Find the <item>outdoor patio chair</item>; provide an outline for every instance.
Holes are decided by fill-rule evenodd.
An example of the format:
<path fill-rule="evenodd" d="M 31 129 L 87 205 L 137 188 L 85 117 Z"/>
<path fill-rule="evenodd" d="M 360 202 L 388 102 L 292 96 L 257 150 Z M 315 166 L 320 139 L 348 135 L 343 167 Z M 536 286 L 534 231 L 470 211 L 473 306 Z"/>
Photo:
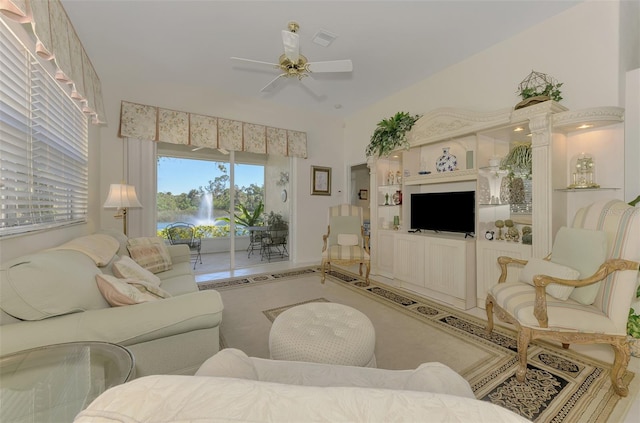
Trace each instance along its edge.
<path fill-rule="evenodd" d="M 201 250 L 201 238 L 196 235 L 196 227 L 192 224 L 181 222 L 177 222 L 168 226 L 166 230 L 169 238 L 169 240 L 172 245 L 183 244 L 188 246 L 190 250 L 192 259 L 194 260 L 194 271 L 198 262 L 202 265 Z"/>
<path fill-rule="evenodd" d="M 270 262 L 272 257 L 278 257 L 283 258 L 289 255 L 287 248 L 288 228 L 271 229 L 271 226 L 268 230 L 264 231 L 261 241 L 262 245 L 261 252 L 262 259 L 266 258 Z"/>

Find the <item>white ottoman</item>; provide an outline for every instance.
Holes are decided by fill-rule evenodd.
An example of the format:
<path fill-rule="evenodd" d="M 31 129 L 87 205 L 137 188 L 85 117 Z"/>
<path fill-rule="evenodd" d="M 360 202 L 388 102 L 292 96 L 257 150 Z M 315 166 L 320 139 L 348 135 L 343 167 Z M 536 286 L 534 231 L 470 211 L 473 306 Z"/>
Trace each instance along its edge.
<path fill-rule="evenodd" d="M 331 303 L 314 302 L 293 307 L 283 312 L 274 320 L 269 337 L 270 358 L 280 360 L 299 361 L 367 367 L 376 367 L 376 361 L 374 353 L 375 341 L 375 330 L 370 320 L 361 312 L 353 308 L 341 304 Z"/>

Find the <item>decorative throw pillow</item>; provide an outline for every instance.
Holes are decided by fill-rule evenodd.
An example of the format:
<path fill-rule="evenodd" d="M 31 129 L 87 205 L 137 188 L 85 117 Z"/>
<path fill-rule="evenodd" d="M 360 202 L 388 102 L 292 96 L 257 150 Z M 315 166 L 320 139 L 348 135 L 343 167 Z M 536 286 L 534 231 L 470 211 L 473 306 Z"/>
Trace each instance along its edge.
<path fill-rule="evenodd" d="M 158 299 L 168 298 L 173 296 L 170 293 L 159 287 L 146 281 L 138 279 L 132 278 L 121 279 L 133 286 L 141 292 L 146 294 L 150 294 Z"/>
<path fill-rule="evenodd" d="M 358 235 L 354 234 L 338 234 L 338 245 L 345 246 L 351 246 L 358 245 Z"/>
<path fill-rule="evenodd" d="M 608 249 L 607 234 L 603 231 L 578 228 L 561 227 L 556 235 L 552 249 L 551 256 L 551 260 L 555 263 L 565 265 L 577 270 L 580 274 L 579 278 L 584 279 L 594 274 L 599 267 L 607 258 Z M 589 305 L 594 302 L 602 282 L 598 282 L 587 286 L 575 288 L 571 294 L 570 298 L 582 304 Z"/>
<path fill-rule="evenodd" d="M 113 263 L 112 268 L 114 275 L 122 279 L 130 278 L 145 281 L 159 288 L 161 281 L 159 277 L 144 268 L 128 256 L 123 256 Z"/>
<path fill-rule="evenodd" d="M 573 280 L 578 279 L 580 273 L 575 269 L 545 260 L 535 258 L 531 258 L 527 263 L 521 272 L 519 278 L 520 282 L 527 283 L 533 286 L 533 277 L 536 275 L 545 275 L 563 279 Z M 573 291 L 575 287 L 552 283 L 546 286 L 546 293 L 557 299 L 567 300 Z"/>
<path fill-rule="evenodd" d="M 229 377 L 242 379 L 255 380 L 259 380 L 259 378 L 252 360 L 243 351 L 232 348 L 225 348 L 214 355 L 202 364 L 195 374 L 197 376 Z"/>
<path fill-rule="evenodd" d="M 158 298 L 150 294 L 142 292 L 132 285 L 128 284 L 126 279 L 119 279 L 112 275 L 98 274 L 96 276 L 97 285 L 100 291 L 108 303 L 112 306 L 117 306 L 132 305 L 150 301 L 156 301 Z"/>
<path fill-rule="evenodd" d="M 172 263 L 169 251 L 162 238 L 156 237 L 144 237 L 142 238 L 133 238 L 128 241 L 128 247 L 129 253 L 134 261 L 147 270 L 154 274 L 172 269 Z"/>

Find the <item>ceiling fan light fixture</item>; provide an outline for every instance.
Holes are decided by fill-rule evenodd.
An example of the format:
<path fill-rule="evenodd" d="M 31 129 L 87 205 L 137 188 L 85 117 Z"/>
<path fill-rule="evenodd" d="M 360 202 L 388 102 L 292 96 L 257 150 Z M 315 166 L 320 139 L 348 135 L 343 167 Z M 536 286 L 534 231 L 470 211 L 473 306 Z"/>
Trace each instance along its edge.
<path fill-rule="evenodd" d="M 337 35 L 330 33 L 330 32 L 323 29 L 321 29 L 314 35 L 313 40 L 313 42 L 324 47 L 328 47 L 337 37 Z"/>

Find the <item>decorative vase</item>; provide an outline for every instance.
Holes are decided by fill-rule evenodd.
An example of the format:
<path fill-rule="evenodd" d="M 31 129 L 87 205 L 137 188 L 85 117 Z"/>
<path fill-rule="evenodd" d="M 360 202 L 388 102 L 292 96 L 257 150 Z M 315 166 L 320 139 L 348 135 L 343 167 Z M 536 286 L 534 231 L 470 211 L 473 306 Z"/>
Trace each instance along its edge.
<path fill-rule="evenodd" d="M 449 147 L 444 147 L 442 156 L 440 156 L 436 162 L 436 168 L 438 172 L 443 172 L 452 171 L 456 170 L 457 166 L 457 159 L 455 155 L 449 153 Z"/>
<path fill-rule="evenodd" d="M 525 191 L 524 182 L 522 178 L 516 177 L 511 180 L 510 187 L 510 203 L 517 204 L 521 204 L 525 202 Z"/>
<path fill-rule="evenodd" d="M 402 203 L 402 192 L 399 190 L 398 190 L 393 194 L 392 198 L 394 206 L 395 205 L 401 205 Z"/>
<path fill-rule="evenodd" d="M 500 187 L 500 203 L 503 204 L 509 204 L 510 202 L 510 182 L 509 178 L 506 177 L 502 179 Z"/>

